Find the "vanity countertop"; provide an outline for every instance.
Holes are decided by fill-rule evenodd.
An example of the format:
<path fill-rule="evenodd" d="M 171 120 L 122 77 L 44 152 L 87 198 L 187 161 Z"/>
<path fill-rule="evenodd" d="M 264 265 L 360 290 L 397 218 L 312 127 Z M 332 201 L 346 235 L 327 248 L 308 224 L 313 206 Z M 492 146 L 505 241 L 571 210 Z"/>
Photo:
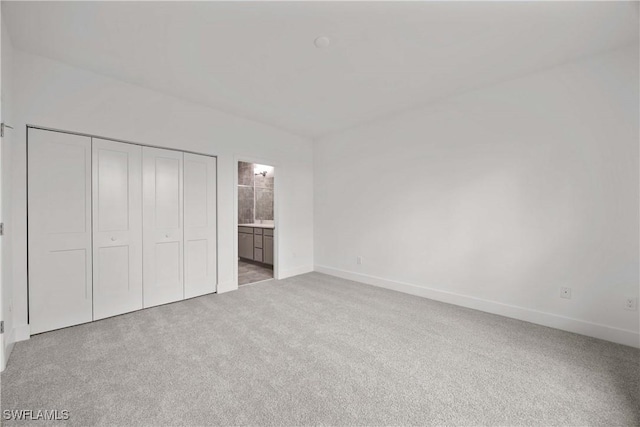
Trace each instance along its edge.
<path fill-rule="evenodd" d="M 273 224 L 252 223 L 248 224 L 240 224 L 237 226 L 242 227 L 249 227 L 260 228 L 273 229 L 275 228 L 274 224 Z"/>

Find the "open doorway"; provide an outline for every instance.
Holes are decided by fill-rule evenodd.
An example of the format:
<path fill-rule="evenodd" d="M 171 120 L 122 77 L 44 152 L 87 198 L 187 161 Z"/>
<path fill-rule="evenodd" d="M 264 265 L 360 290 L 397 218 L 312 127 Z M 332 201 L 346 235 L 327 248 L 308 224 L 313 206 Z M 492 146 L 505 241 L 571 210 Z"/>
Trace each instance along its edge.
<path fill-rule="evenodd" d="M 274 208 L 274 184 L 275 172 L 272 166 L 239 161 L 238 167 L 238 285 L 240 286 L 272 279 L 274 275 L 274 243 L 275 233 Z"/>

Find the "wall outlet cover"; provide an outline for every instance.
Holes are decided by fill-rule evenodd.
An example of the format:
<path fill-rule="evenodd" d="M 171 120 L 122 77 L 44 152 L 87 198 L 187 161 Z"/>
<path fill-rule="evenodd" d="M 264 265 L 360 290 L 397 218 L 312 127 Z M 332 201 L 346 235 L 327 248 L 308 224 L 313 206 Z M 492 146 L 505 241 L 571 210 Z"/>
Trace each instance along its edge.
<path fill-rule="evenodd" d="M 625 308 L 626 310 L 635 311 L 637 307 L 637 299 L 634 297 L 630 297 L 625 299 Z"/>

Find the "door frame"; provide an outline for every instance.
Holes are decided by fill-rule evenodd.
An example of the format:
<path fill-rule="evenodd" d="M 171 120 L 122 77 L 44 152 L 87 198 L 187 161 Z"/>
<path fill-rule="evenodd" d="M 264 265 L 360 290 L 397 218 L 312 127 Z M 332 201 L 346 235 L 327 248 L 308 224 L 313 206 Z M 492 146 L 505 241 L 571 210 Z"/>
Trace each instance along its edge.
<path fill-rule="evenodd" d="M 237 290 L 238 286 L 238 248 L 239 244 L 238 239 L 238 186 L 239 182 L 238 177 L 239 162 L 259 164 L 270 166 L 274 168 L 274 184 L 273 188 L 274 196 L 274 251 L 273 278 L 278 281 L 280 277 L 279 264 L 279 195 L 278 189 L 279 185 L 279 181 L 277 178 L 277 171 L 280 167 L 276 162 L 268 159 L 242 155 L 235 155 L 233 164 L 234 166 L 233 192 L 234 198 L 234 221 L 233 219 L 234 229 L 233 233 L 234 237 L 234 281 Z"/>

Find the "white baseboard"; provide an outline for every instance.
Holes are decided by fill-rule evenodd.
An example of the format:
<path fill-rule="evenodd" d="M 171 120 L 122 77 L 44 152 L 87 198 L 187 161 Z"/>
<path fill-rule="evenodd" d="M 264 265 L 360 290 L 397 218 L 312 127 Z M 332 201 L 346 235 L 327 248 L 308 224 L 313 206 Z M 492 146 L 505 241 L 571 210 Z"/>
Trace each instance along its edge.
<path fill-rule="evenodd" d="M 312 266 L 307 265 L 303 266 L 300 266 L 290 269 L 279 271 L 279 275 L 278 280 L 282 280 L 291 277 L 312 272 L 314 271 L 314 267 Z"/>
<path fill-rule="evenodd" d="M 17 327 L 8 329 L 8 336 L 5 338 L 4 359 L 0 361 L 0 371 L 3 371 L 5 369 L 10 357 L 12 351 L 16 342 L 28 340 L 30 337 L 30 329 L 29 325 L 24 325 Z"/>
<path fill-rule="evenodd" d="M 15 342 L 24 341 L 29 339 L 30 337 L 30 327 L 27 323 L 27 325 L 15 326 L 14 331 Z"/>
<path fill-rule="evenodd" d="M 15 333 L 12 327 L 8 332 L 7 336 L 6 336 L 4 341 L 5 345 L 3 355 L 3 360 L 0 360 L 0 371 L 4 371 L 6 367 L 15 343 Z"/>
<path fill-rule="evenodd" d="M 441 290 L 381 278 L 320 265 L 315 265 L 315 271 L 334 276 L 430 299 L 465 307 L 558 329 L 609 341 L 634 347 L 640 348 L 640 334 L 633 331 L 613 327 L 531 309 L 473 297 Z"/>
<path fill-rule="evenodd" d="M 216 293 L 220 294 L 232 291 L 238 289 L 238 285 L 237 282 L 231 281 L 229 281 L 225 282 L 219 282 L 216 288 Z"/>

